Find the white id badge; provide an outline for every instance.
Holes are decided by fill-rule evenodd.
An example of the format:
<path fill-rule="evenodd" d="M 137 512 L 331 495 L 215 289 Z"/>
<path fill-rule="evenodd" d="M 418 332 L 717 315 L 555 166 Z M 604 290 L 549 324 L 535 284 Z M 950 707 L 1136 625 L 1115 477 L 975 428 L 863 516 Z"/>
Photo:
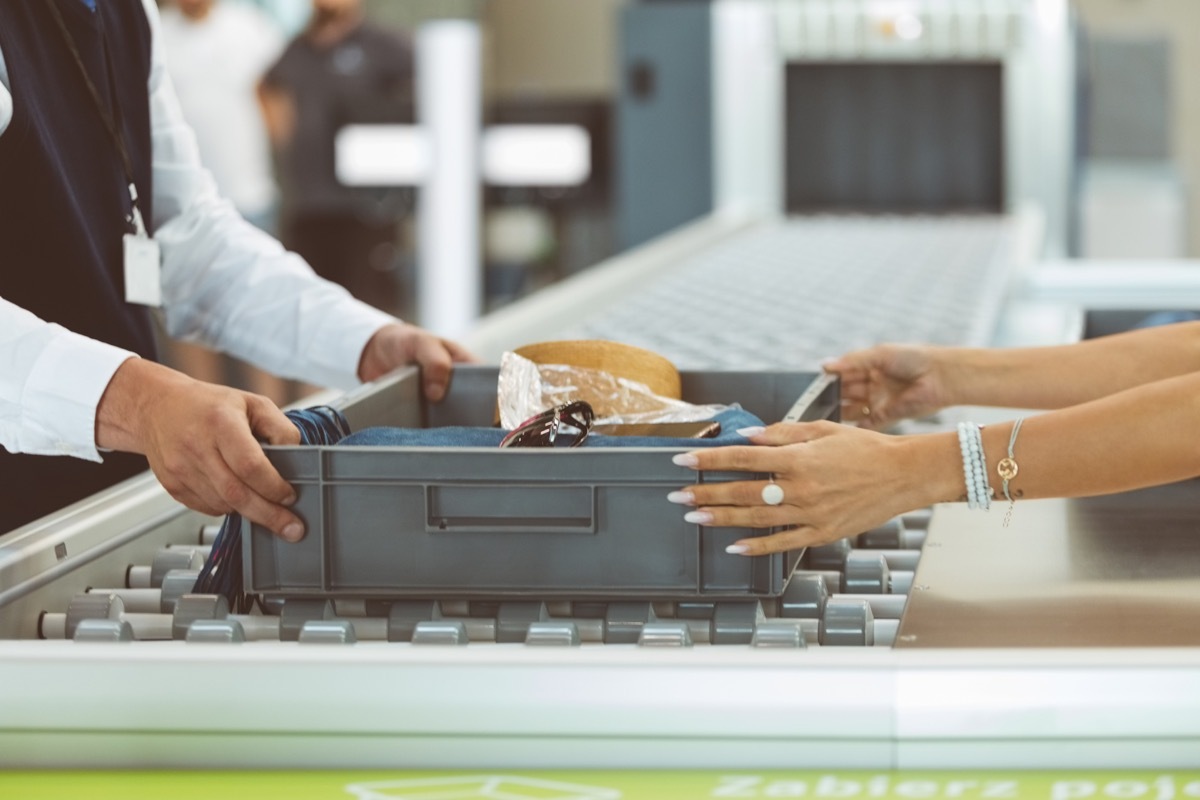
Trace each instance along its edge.
<path fill-rule="evenodd" d="M 124 273 L 126 300 L 128 302 L 157 307 L 162 305 L 160 250 L 156 241 L 148 237 L 131 234 L 124 234 Z"/>

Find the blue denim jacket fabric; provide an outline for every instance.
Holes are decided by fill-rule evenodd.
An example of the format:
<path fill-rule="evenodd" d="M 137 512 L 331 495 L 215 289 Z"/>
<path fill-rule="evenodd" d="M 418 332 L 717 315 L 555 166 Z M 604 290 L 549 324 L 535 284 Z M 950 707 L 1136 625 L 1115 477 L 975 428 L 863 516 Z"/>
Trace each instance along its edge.
<path fill-rule="evenodd" d="M 413 447 L 498 447 L 508 431 L 497 427 L 470 427 L 452 426 L 435 428 L 372 427 L 364 429 L 344 438 L 340 445 Z M 757 416 L 739 408 L 731 408 L 712 418 L 721 424 L 721 434 L 710 438 L 693 438 L 590 435 L 583 442 L 583 447 L 638 447 L 693 448 L 748 444 L 748 439 L 736 433 L 738 429 L 765 424 Z"/>

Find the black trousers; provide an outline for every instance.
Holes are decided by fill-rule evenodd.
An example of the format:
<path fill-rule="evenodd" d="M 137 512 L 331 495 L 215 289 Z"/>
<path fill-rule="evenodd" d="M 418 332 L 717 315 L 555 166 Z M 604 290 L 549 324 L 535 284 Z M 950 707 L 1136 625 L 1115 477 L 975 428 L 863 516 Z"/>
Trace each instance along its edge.
<path fill-rule="evenodd" d="M 0 448 L 0 534 L 5 533 L 149 469 L 145 457 L 124 453 L 108 453 L 104 455 L 104 463 L 100 464 L 66 456 L 41 456 L 9 453 Z"/>
<path fill-rule="evenodd" d="M 399 284 L 396 273 L 397 220 L 365 220 L 353 214 L 307 212 L 292 216 L 284 225 L 283 242 L 286 247 L 304 257 L 319 275 L 345 287 L 358 299 L 390 313 L 396 313 L 399 305 Z"/>

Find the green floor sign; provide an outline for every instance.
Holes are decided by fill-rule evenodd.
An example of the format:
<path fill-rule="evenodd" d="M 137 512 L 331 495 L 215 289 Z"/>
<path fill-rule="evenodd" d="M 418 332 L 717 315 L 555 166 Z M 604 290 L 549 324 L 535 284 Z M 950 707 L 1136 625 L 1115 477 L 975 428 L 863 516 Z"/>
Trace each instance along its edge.
<path fill-rule="evenodd" d="M 1047 800 L 1171 800 L 1200 797 L 1200 772 L 1083 772 L 820 771 L 477 771 L 338 772 L 334 771 L 244 772 L 198 771 L 129 772 L 125 771 L 0 771 L 0 797 L 4 800 L 311 800 L 698 800 L 712 798 L 804 798 L 808 800 L 987 800 L 1013 798 Z"/>

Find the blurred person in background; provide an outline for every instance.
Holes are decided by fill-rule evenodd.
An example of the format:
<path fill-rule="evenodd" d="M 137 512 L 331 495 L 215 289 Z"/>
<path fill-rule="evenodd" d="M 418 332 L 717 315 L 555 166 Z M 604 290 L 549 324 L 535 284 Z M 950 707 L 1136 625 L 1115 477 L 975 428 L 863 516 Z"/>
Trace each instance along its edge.
<path fill-rule="evenodd" d="M 242 217 L 268 233 L 277 234 L 278 194 L 264 120 L 257 96 L 258 82 L 283 50 L 286 38 L 269 16 L 241 0 L 169 0 L 162 7 L 161 24 L 167 70 L 175 86 L 184 118 L 194 131 L 202 163 L 210 170 L 222 195 L 230 200 Z M 234 383 L 282 403 L 296 399 L 298 392 L 285 381 L 230 357 L 190 343 L 171 340 L 168 345 L 168 359 L 186 373 L 209 382 Z"/>
<path fill-rule="evenodd" d="M 211 171 L 222 194 L 231 201 L 244 218 L 269 233 L 275 234 L 278 192 L 271 163 L 270 148 L 256 90 L 267 69 L 277 60 L 286 43 L 282 32 L 268 15 L 242 0 L 173 0 L 162 9 L 162 32 L 168 73 L 174 83 L 184 118 L 195 132 L 202 162 Z"/>
<path fill-rule="evenodd" d="M 411 44 L 403 35 L 379 29 L 365 20 L 361 0 L 314 0 L 308 26 L 290 42 L 280 59 L 268 70 L 259 90 L 284 189 L 282 239 L 287 247 L 301 254 L 320 275 L 345 286 L 358 298 L 387 311 L 396 311 L 399 303 L 396 270 L 398 229 L 406 208 L 401 191 L 343 186 L 336 177 L 335 146 L 338 129 L 351 122 L 399 121 L 411 111 L 413 88 L 413 60 Z"/>

